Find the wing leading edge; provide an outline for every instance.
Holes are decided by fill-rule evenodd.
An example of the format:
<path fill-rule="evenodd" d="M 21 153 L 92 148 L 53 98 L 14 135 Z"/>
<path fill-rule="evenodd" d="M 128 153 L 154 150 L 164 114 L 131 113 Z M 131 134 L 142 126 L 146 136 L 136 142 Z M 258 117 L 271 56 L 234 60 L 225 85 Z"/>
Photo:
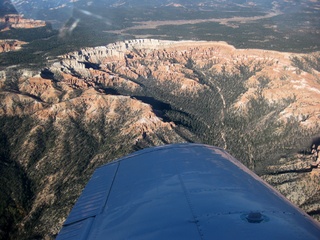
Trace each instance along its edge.
<path fill-rule="evenodd" d="M 109 164 L 103 166 L 96 170 L 71 212 L 57 238 L 58 240 L 69 239 L 198 239 L 320 239 L 320 226 L 305 213 L 293 205 L 281 195 L 222 149 L 206 145 L 194 144 L 176 144 L 142 150 Z"/>

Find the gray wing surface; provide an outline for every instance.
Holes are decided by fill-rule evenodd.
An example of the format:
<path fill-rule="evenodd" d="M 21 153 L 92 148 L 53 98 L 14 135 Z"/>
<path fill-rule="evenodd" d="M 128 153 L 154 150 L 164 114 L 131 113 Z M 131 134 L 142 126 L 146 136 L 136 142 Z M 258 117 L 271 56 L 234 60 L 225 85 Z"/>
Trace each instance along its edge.
<path fill-rule="evenodd" d="M 305 213 L 293 205 L 281 195 L 222 149 L 206 145 L 194 144 L 176 144 L 142 150 L 109 164 L 103 166 L 96 170 L 71 212 L 57 238 L 58 240 L 67 239 L 173 239 L 309 239 L 320 239 L 320 226 Z"/>

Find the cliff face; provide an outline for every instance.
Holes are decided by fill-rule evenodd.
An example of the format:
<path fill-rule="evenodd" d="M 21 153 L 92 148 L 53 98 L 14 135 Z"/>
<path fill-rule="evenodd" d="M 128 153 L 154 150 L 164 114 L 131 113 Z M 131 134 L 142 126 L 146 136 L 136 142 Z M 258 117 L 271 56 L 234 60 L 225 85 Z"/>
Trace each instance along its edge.
<path fill-rule="evenodd" d="M 43 27 L 47 24 L 43 21 L 39 20 L 28 19 L 24 19 L 22 15 L 14 14 L 8 14 L 1 18 L 0 19 L 0 23 L 4 26 L 3 29 L 0 29 L 1 30 L 8 30 L 11 28 L 34 28 Z"/>
<path fill-rule="evenodd" d="M 60 76 L 65 76 L 65 80 L 58 82 L 43 78 L 31 72 L 24 72 L 2 73 L 1 85 L 2 89 L 0 94 L 1 102 L 0 106 L 1 135 L 3 139 L 3 148 L 8 150 L 1 155 L 1 163 L 7 163 L 3 167 L 5 172 L 10 172 L 10 178 L 16 179 L 14 185 L 0 185 L 1 192 L 7 192 L 11 197 L 2 202 L 8 208 L 12 205 L 17 212 L 14 216 L 5 210 L 0 214 L 5 219 L 0 219 L 1 225 L 0 237 L 23 238 L 42 236 L 53 236 L 59 231 L 60 227 L 86 182 L 96 167 L 133 151 L 149 145 L 157 145 L 169 142 L 178 142 L 185 141 L 174 131 L 175 123 L 165 122 L 156 113 L 151 106 L 129 96 L 111 95 L 85 84 L 76 84 L 78 79 L 67 74 Z M 29 186 L 24 190 L 19 189 L 16 185 Z M 17 167 L 12 170 L 8 168 L 14 163 Z M 19 225 L 11 224 L 18 219 Z M 21 179 L 16 178 L 21 175 Z"/>
<path fill-rule="evenodd" d="M 0 190 L 8 193 L 8 197 L 0 203 L 7 207 L 13 205 L 14 214 L 5 211 L 1 215 L 6 219 L 0 219 L 0 237 L 23 238 L 54 238 L 85 184 L 96 167 L 131 152 L 148 146 L 187 141 L 199 141 L 223 147 L 254 170 L 273 171 L 272 167 L 279 159 L 289 165 L 297 157 L 295 153 L 304 141 L 308 141 L 319 132 L 320 110 L 319 53 L 305 55 L 248 49 L 237 49 L 223 42 L 175 42 L 142 39 L 116 43 L 101 47 L 87 48 L 61 56 L 60 60 L 38 73 L 25 70 L 17 71 L 9 70 L 0 72 L 0 122 L 2 138 L 0 149 L 7 149 L 0 153 L 1 163 L 9 176 L 15 179 L 15 183 L 0 185 Z M 304 200 L 295 197 L 291 198 L 308 211 L 317 211 L 317 205 L 313 204 L 318 188 L 312 193 L 302 187 L 297 189 L 291 186 L 281 190 L 288 196 L 296 191 L 305 196 Z M 313 172 L 304 173 L 303 179 L 313 176 L 315 183 L 319 177 Z M 296 175 L 301 167 L 297 165 L 292 172 Z M 280 181 L 265 175 L 270 182 Z M 280 179 L 284 182 L 292 176 Z M 308 162 L 304 161 L 308 169 Z"/>
<path fill-rule="evenodd" d="M 26 44 L 26 42 L 15 40 L 0 40 L 0 53 L 4 52 L 15 51 L 13 50 L 18 50 L 20 49 L 22 45 Z"/>
<path fill-rule="evenodd" d="M 122 84 L 131 89 L 139 87 L 133 80 L 141 78 L 149 78 L 156 79 L 161 82 L 173 82 L 180 85 L 180 90 L 195 91 L 208 87 L 201 82 L 201 77 L 194 74 L 194 70 L 187 66 L 189 61 L 200 69 L 205 68 L 219 72 L 241 71 L 256 72 L 246 79 L 245 85 L 246 89 L 231 105 L 236 111 L 245 112 L 249 99 L 261 95 L 267 99 L 269 103 L 276 103 L 291 98 L 296 99 L 279 114 L 279 119 L 284 120 L 292 117 L 300 119 L 301 125 L 310 126 L 319 123 L 320 115 L 320 96 L 319 69 L 303 69 L 303 59 L 319 61 L 319 53 L 304 55 L 252 49 L 237 49 L 223 42 L 176 42 L 140 39 L 112 44 L 105 47 L 89 48 L 63 56 L 61 62 L 53 64 L 50 70 L 57 73 L 60 69 L 68 82 L 82 87 L 99 86 L 117 86 Z M 299 57 L 302 59 L 301 66 L 297 66 Z M 74 74 L 86 78 L 74 78 Z"/>

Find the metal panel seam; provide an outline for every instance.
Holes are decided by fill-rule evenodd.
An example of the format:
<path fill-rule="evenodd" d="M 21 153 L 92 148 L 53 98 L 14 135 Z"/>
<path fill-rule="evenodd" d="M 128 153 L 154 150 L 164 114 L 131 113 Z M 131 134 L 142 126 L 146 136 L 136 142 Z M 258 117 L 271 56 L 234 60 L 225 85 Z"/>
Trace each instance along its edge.
<path fill-rule="evenodd" d="M 203 235 L 200 228 L 199 227 L 199 221 L 195 215 L 195 213 L 191 202 L 188 194 L 184 183 L 181 177 L 180 172 L 179 172 L 175 162 L 174 161 L 174 166 L 180 182 L 183 192 L 186 198 L 187 203 L 190 209 L 191 213 L 193 217 L 193 221 L 191 221 L 195 224 L 201 240 L 204 240 Z"/>
<path fill-rule="evenodd" d="M 115 172 L 114 175 L 113 179 L 108 192 L 107 195 L 107 197 L 103 206 L 101 209 L 101 210 L 95 217 L 94 215 L 94 219 L 93 222 L 97 221 L 96 220 L 97 215 L 101 214 L 102 213 L 103 213 L 107 203 L 110 196 L 111 191 L 115 181 L 119 168 L 120 162 L 117 162 L 117 167 Z M 89 231 L 87 236 L 91 238 L 89 239 L 94 239 L 96 238 L 95 234 L 97 234 L 97 230 L 95 233 L 94 231 L 92 236 L 92 232 L 94 228 L 95 227 L 91 227 Z M 95 223 L 91 224 L 93 225 Z"/>
<path fill-rule="evenodd" d="M 111 191 L 115 181 L 119 168 L 121 162 L 119 160 L 117 167 L 117 168 L 114 175 L 109 191 L 107 195 L 107 197 L 105 201 L 104 206 L 102 208 L 100 213 L 104 212 L 104 210 L 107 204 L 108 200 L 110 196 Z"/>

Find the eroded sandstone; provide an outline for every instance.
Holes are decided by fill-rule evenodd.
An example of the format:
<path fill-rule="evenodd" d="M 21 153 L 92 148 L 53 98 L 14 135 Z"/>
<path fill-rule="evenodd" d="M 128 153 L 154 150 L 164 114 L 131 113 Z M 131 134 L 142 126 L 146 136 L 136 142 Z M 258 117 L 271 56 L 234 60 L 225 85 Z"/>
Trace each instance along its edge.
<path fill-rule="evenodd" d="M 176 124 L 162 117 L 163 112 L 139 98 L 139 94 L 147 94 L 150 87 L 157 86 L 172 98 L 189 97 L 202 102 L 201 93 L 211 91 L 213 99 L 210 107 L 221 106 L 211 114 L 219 121 L 210 126 L 211 120 L 204 121 L 205 135 L 215 134 L 221 141 L 221 146 L 232 149 L 230 145 L 235 144 L 237 149 L 244 147 L 251 161 L 259 154 L 253 155 L 254 147 L 246 136 L 267 126 L 270 119 L 284 123 L 293 119 L 304 129 L 314 129 L 320 122 L 320 74 L 318 70 L 306 71 L 293 64 L 292 57 L 307 57 L 313 54 L 295 54 L 253 49 L 236 49 L 224 42 L 163 41 L 146 39 L 138 39 L 92 48 L 87 48 L 61 56 L 59 61 L 38 72 L 9 70 L 0 72 L 0 115 L 12 129 L 16 129 L 14 124 L 19 123 L 18 138 L 5 132 L 12 148 L 10 157 L 28 173 L 28 177 L 36 184 L 31 207 L 19 225 L 21 235 L 25 230 L 25 226 L 32 226 L 33 232 L 51 238 L 58 232 L 66 216 L 93 170 L 98 166 L 133 151 L 147 146 L 186 141 L 195 136 L 186 128 L 179 128 Z M 313 187 L 319 176 L 308 172 L 298 182 L 296 189 L 299 193 L 295 194 L 293 184 L 285 184 L 286 172 L 276 178 L 265 177 L 268 181 L 281 182 L 279 189 L 293 201 L 303 206 L 307 210 L 313 211 L 319 205 L 307 202 L 320 190 Z M 270 106 L 277 105 L 281 106 L 281 111 L 273 110 L 241 129 L 244 142 L 231 142 L 227 133 L 231 133 L 236 129 L 227 129 L 225 119 L 228 113 L 233 117 L 249 115 L 252 99 L 264 98 Z M 238 85 L 227 84 L 235 77 L 242 79 L 243 90 L 236 94 Z M 189 114 L 205 111 L 209 113 L 212 109 L 191 109 L 197 105 L 190 98 Z M 308 162 L 294 162 L 294 170 L 308 169 Z M 285 130 L 280 127 L 271 135 L 276 137 Z M 284 165 L 281 171 L 291 171 L 291 165 Z M 162 101 L 170 107 L 170 101 L 164 95 Z M 177 112 L 185 110 L 185 106 L 178 106 Z M 310 178 L 313 184 L 304 188 Z M 219 133 L 214 132 L 219 126 Z M 259 149 L 266 152 L 270 149 Z M 285 128 L 286 124 L 278 125 Z M 300 197 L 306 192 L 305 198 Z"/>
<path fill-rule="evenodd" d="M 1 18 L 0 19 L 0 23 L 2 23 L 4 27 L 0 30 L 3 31 L 10 30 L 10 28 L 34 28 L 43 27 L 47 24 L 43 21 L 39 20 L 28 19 L 24 19 L 22 15 L 16 14 L 8 14 Z"/>

